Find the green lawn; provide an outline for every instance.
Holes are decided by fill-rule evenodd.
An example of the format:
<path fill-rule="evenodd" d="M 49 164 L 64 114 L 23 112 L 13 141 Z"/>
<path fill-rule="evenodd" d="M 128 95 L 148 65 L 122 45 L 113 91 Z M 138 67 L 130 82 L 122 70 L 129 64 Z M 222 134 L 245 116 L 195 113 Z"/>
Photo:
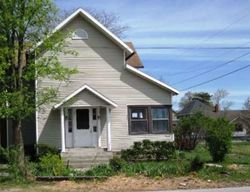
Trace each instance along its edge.
<path fill-rule="evenodd" d="M 194 176 L 198 178 L 206 180 L 230 182 L 250 182 L 250 142 L 234 142 L 232 148 L 231 152 L 227 155 L 225 161 L 217 163 L 223 167 L 208 167 L 204 166 L 199 169 L 191 169 L 192 161 L 198 156 L 199 162 L 208 163 L 212 162 L 210 155 L 204 144 L 201 144 L 196 147 L 196 149 L 190 152 L 177 152 L 177 157 L 173 159 L 166 161 L 161 161 L 133 162 L 124 162 L 119 170 L 115 171 L 110 165 L 104 165 L 98 166 L 84 173 L 80 173 L 80 175 L 104 176 L 125 175 L 131 177 L 136 177 L 140 175 L 148 177 L 153 179 L 166 178 L 176 178 L 182 176 Z M 9 186 L 15 186 L 16 182 L 6 180 L 4 183 L 4 178 L 0 179 L 0 186 L 5 188 Z M 27 183 L 23 183 L 17 184 L 23 188 L 30 186 L 40 184 L 39 182 L 30 181 Z"/>
<path fill-rule="evenodd" d="M 204 168 L 197 172 L 199 177 L 204 179 L 219 180 L 234 181 L 243 182 L 247 180 L 249 181 L 250 179 L 250 142 L 234 142 L 231 151 L 226 157 L 225 161 L 218 163 L 224 167 L 220 168 L 211 167 L 209 168 Z M 197 149 L 192 152 L 194 154 L 200 154 L 207 162 L 211 161 L 211 160 L 207 151 L 206 150 L 202 151 L 198 146 L 198 152 Z M 200 148 L 205 148 L 200 146 Z"/>
<path fill-rule="evenodd" d="M 177 152 L 177 157 L 171 160 L 158 162 L 156 161 L 132 162 L 123 164 L 119 172 L 128 176 L 134 176 L 141 175 L 146 176 L 152 178 L 170 178 L 182 176 L 195 175 L 199 178 L 207 180 L 237 181 L 238 182 L 250 181 L 250 142 L 241 142 L 237 143 L 233 143 L 232 149 L 230 153 L 223 162 L 217 164 L 223 167 L 208 167 L 204 165 L 208 163 L 212 164 L 212 160 L 210 155 L 204 144 L 201 144 L 196 147 L 196 149 L 190 152 Z M 117 174 L 113 172 L 111 167 L 109 165 L 105 165 L 94 168 L 88 172 L 88 174 L 102 176 L 107 175 L 111 176 Z M 205 164 L 197 168 L 192 168 L 192 164 L 195 167 L 199 166 L 199 161 Z M 195 158 L 195 157 L 199 159 L 198 162 L 192 162 Z"/>

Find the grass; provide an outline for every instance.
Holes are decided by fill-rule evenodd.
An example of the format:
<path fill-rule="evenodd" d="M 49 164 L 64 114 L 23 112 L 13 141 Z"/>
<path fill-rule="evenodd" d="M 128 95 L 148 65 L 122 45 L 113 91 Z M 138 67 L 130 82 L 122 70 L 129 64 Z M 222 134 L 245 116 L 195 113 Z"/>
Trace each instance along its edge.
<path fill-rule="evenodd" d="M 219 163 L 223 167 L 202 167 L 196 170 L 191 170 L 191 162 L 198 156 L 199 161 L 206 163 L 211 163 L 212 160 L 210 155 L 204 144 L 198 145 L 195 150 L 188 152 L 177 152 L 176 158 L 166 161 L 151 161 L 135 162 L 131 163 L 123 162 L 119 170 L 114 170 L 111 165 L 101 165 L 93 168 L 85 173 L 79 172 L 79 175 L 100 176 L 109 176 L 109 177 L 120 174 L 133 177 L 136 176 L 141 175 L 155 179 L 160 178 L 172 178 L 182 176 L 194 175 L 200 179 L 231 182 L 232 181 L 239 182 L 250 181 L 250 142 L 238 142 L 233 144 L 232 149 L 230 153 L 223 162 Z M 0 177 L 0 181 L 1 187 L 5 188 L 9 186 L 11 187 L 18 186 L 24 188 L 28 186 L 37 185 L 37 182 L 34 181 L 26 182 L 18 184 L 15 182 L 1 178 Z"/>
<path fill-rule="evenodd" d="M 207 180 L 228 181 L 236 181 L 241 182 L 246 180 L 250 181 L 250 142 L 239 142 L 233 144 L 231 152 L 227 155 L 225 160 L 219 164 L 223 167 L 212 167 L 200 166 L 195 170 L 192 169 L 192 161 L 196 158 L 198 158 L 198 162 L 205 163 L 212 163 L 212 159 L 209 153 L 204 144 L 201 144 L 196 147 L 195 150 L 188 152 L 177 152 L 177 157 L 171 160 L 165 161 L 151 161 L 133 162 L 129 162 L 122 163 L 120 170 L 114 171 L 110 165 L 105 165 L 96 167 L 87 172 L 86 171 L 87 175 L 98 176 L 111 176 L 119 174 L 124 174 L 127 176 L 134 176 L 141 175 L 146 176 L 152 178 L 157 178 L 176 177 L 188 175 L 193 174 L 193 172 L 196 172 L 197 177 L 203 179 Z"/>
<path fill-rule="evenodd" d="M 208 167 L 204 168 L 199 171 L 198 170 L 198 175 L 200 178 L 214 180 L 235 181 L 239 182 L 243 182 L 247 180 L 249 181 L 250 179 L 250 142 L 234 142 L 232 146 L 231 152 L 228 154 L 223 162 L 219 163 L 223 167 L 219 168 L 213 167 Z M 205 152 L 200 154 L 206 158 L 208 163 L 211 159 L 208 158 L 206 153 Z"/>

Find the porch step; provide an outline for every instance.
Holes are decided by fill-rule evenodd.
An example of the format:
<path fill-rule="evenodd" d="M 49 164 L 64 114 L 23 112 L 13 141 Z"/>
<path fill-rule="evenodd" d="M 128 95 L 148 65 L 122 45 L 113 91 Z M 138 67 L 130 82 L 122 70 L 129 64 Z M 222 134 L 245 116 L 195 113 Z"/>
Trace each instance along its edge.
<path fill-rule="evenodd" d="M 94 166 L 96 166 L 102 164 L 108 164 L 110 159 L 113 157 L 113 153 L 111 152 L 104 151 L 103 149 L 97 148 L 76 148 L 72 149 L 67 149 L 66 152 L 62 153 L 61 155 L 66 165 L 68 165 L 73 168 L 88 169 Z"/>
<path fill-rule="evenodd" d="M 9 176 L 8 165 L 6 164 L 0 164 L 0 177 L 8 177 Z"/>

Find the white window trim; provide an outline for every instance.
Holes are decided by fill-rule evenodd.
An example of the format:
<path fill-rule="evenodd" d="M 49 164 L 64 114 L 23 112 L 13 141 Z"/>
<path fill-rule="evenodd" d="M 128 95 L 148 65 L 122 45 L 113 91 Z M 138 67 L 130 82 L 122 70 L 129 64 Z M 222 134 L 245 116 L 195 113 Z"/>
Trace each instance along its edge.
<path fill-rule="evenodd" d="M 73 33 L 71 39 L 74 40 L 84 40 L 88 39 L 88 34 L 85 30 L 81 28 L 77 28 Z M 80 33 L 80 35 L 77 35 L 77 33 Z M 79 36 L 82 35 L 84 36 Z"/>

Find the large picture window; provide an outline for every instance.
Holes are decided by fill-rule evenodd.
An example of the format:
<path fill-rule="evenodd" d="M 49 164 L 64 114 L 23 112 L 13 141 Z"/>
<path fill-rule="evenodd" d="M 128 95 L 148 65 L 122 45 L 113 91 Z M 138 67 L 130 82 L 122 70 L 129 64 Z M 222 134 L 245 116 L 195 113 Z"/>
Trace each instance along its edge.
<path fill-rule="evenodd" d="M 167 106 L 130 106 L 128 107 L 129 133 L 132 134 L 154 134 L 165 133 L 170 132 L 169 119 L 170 115 L 169 111 L 171 108 Z"/>

